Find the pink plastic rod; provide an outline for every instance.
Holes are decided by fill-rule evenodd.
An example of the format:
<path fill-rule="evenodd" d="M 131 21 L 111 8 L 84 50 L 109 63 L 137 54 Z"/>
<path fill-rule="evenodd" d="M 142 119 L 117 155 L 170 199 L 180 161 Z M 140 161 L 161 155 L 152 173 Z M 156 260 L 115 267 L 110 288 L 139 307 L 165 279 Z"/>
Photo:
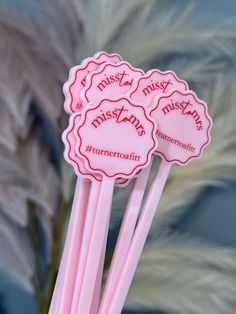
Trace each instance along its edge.
<path fill-rule="evenodd" d="M 90 314 L 97 314 L 99 306 L 100 297 L 103 274 L 103 271 L 105 258 L 106 248 L 107 238 L 109 227 L 109 223 L 108 223 L 105 237 L 103 243 L 102 253 L 100 257 L 99 267 L 96 279 L 95 286 L 93 294 L 92 302 L 90 310 Z"/>
<path fill-rule="evenodd" d="M 138 218 L 146 186 L 151 168 L 151 163 L 149 166 L 142 170 L 141 174 L 134 180 L 131 193 L 130 194 L 122 223 L 117 241 L 110 268 L 104 291 L 102 298 L 101 304 L 101 308 L 106 308 L 110 301 L 117 282 L 130 245 Z"/>
<path fill-rule="evenodd" d="M 68 268 L 68 260 L 70 255 L 68 251 L 69 246 L 65 245 L 62 256 L 60 269 L 65 271 L 59 271 L 56 283 L 52 300 L 50 308 L 50 313 L 57 313 L 58 309 L 58 305 L 62 289 L 65 282 L 65 272 L 66 274 L 65 268 L 67 264 L 68 270 L 68 274 L 70 271 L 70 276 L 75 280 L 77 267 L 71 267 L 71 264 Z M 85 197 L 83 207 L 79 209 L 80 213 L 79 222 L 80 220 L 80 225 L 76 226 L 80 229 L 76 231 L 80 232 L 83 227 L 86 215 L 88 195 L 89 194 L 90 184 L 87 180 L 79 179 L 78 178 L 77 183 L 80 193 L 74 196 L 74 200 L 81 196 L 81 202 Z M 96 281 L 96 288 L 93 294 L 93 301 L 91 309 L 89 314 L 93 314 L 97 313 L 99 303 L 101 283 L 102 279 L 103 269 L 105 254 L 106 246 L 106 242 L 104 242 L 104 246 L 102 254 Z M 67 236 L 67 243 L 71 239 L 71 235 L 72 229 L 69 228 Z M 70 304 L 72 302 L 73 294 L 73 290 L 71 290 L 71 294 L 68 298 Z M 78 239 L 80 239 L 78 245 L 81 246 L 82 236 L 81 232 Z M 80 257 L 80 253 L 77 259 L 77 264 Z M 72 220 L 75 222 L 77 220 Z M 73 282 L 74 287 L 75 282 Z"/>
<path fill-rule="evenodd" d="M 77 284 L 80 285 L 82 279 L 82 284 L 80 294 L 76 299 L 74 298 L 76 302 L 76 312 L 74 306 L 72 309 L 71 314 L 88 314 L 90 310 L 91 306 L 92 298 L 95 286 L 96 277 L 98 272 L 100 257 L 101 259 L 102 250 L 104 241 L 107 237 L 108 228 L 107 227 L 109 223 L 110 217 L 111 208 L 114 185 L 114 180 L 106 177 L 104 177 L 102 183 L 98 202 L 96 212 L 93 228 L 91 228 L 91 236 L 90 240 L 88 253 L 87 260 L 84 272 L 83 277 L 77 276 L 76 281 Z"/>
<path fill-rule="evenodd" d="M 100 308 L 99 314 L 120 314 L 124 305 L 134 274 L 146 240 L 149 231 L 163 190 L 169 173 L 170 172 L 171 164 L 166 162 L 162 160 L 159 166 L 154 180 L 149 191 L 145 204 L 136 229 L 134 235 L 129 251 L 126 257 L 125 263 L 123 265 L 122 271 L 119 275 L 119 280 L 117 283 L 116 288 L 113 294 L 109 304 L 107 308 Z"/>
<path fill-rule="evenodd" d="M 73 297 L 71 307 L 71 312 L 67 313 L 76 313 L 77 304 L 81 289 L 83 281 L 83 277 L 86 265 L 89 249 L 91 238 L 91 231 L 93 227 L 96 212 L 99 195 L 100 191 L 101 183 L 97 182 L 92 182 L 91 185 L 89 198 L 86 216 L 84 226 L 83 235 L 79 259 L 77 267 L 77 272 L 75 275 L 75 283 Z"/>
<path fill-rule="evenodd" d="M 83 179 L 77 178 L 76 186 L 75 191 L 67 234 L 58 274 L 50 307 L 49 314 L 59 314 L 59 308 L 61 308 L 61 313 L 69 313 L 70 304 L 72 299 L 73 291 L 74 284 L 77 267 L 78 259 L 82 236 L 84 222 L 86 213 L 88 196 L 90 187 L 90 182 Z"/>

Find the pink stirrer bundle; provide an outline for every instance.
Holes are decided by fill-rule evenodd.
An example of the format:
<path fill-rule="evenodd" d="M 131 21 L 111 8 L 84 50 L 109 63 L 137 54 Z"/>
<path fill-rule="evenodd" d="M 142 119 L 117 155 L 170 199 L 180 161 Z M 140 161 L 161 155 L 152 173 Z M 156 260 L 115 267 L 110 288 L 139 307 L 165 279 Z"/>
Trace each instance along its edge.
<path fill-rule="evenodd" d="M 64 157 L 74 168 L 77 179 L 69 226 L 49 313 L 54 314 L 117 314 L 121 313 L 136 268 L 172 164 L 185 165 L 191 160 L 199 158 L 204 148 L 210 141 L 211 120 L 207 111 L 207 105 L 190 90 L 186 82 L 178 78 L 174 72 L 162 72 L 156 69 L 145 73 L 140 69 L 135 69 L 119 55 L 100 52 L 93 57 L 85 59 L 80 65 L 71 69 L 69 78 L 64 87 L 65 100 L 64 109 L 70 116 L 68 126 L 62 136 L 65 147 Z M 114 185 L 123 188 L 131 181 L 132 186 L 101 301 L 100 299 L 103 269 Z M 157 156 L 161 160 L 154 170 L 156 174 L 144 201 L 144 195 L 151 167 L 152 161 Z"/>

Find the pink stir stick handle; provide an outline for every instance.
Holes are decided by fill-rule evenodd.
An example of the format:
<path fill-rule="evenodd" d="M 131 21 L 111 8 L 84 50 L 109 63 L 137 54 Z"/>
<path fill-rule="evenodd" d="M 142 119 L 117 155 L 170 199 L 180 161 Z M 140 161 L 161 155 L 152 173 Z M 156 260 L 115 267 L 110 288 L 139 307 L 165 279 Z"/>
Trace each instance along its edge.
<path fill-rule="evenodd" d="M 104 177 L 103 181 L 101 185 L 101 189 L 97 206 L 96 214 L 95 218 L 94 225 L 91 231 L 91 239 L 89 245 L 87 260 L 82 278 L 83 282 L 80 293 L 79 297 L 74 300 L 79 302 L 72 307 L 71 314 L 80 314 L 78 313 L 88 314 L 90 310 L 93 293 L 95 286 L 96 275 L 97 275 L 99 266 L 99 262 L 102 251 L 104 239 L 107 237 L 107 227 L 104 227 L 104 221 L 106 225 L 109 223 L 113 192 L 114 184 L 114 180 Z M 76 280 L 80 286 L 81 281 L 81 277 L 77 277 Z"/>
<path fill-rule="evenodd" d="M 60 266 L 49 312 L 51 314 L 59 314 L 61 308 L 61 313 L 69 312 L 70 304 L 73 293 L 74 281 L 75 276 L 76 272 L 79 253 L 82 236 L 84 219 L 85 219 L 88 195 L 90 187 L 90 183 L 86 180 L 77 178 L 77 180 L 71 214 L 68 229 L 68 231 L 64 248 Z"/>
<path fill-rule="evenodd" d="M 107 237 L 109 229 L 109 222 L 107 225 L 107 229 L 105 235 L 105 239 L 104 237 L 102 252 L 100 258 L 99 267 L 96 279 L 92 302 L 90 310 L 90 314 L 97 314 L 99 306 L 100 296 L 102 280 L 103 276 L 103 272 L 105 257 L 106 249 Z"/>
<path fill-rule="evenodd" d="M 116 284 L 119 278 L 120 273 L 128 251 L 134 232 L 140 211 L 141 205 L 143 198 L 145 190 L 151 167 L 151 163 L 147 168 L 143 169 L 138 178 L 134 180 L 133 186 L 129 198 L 117 241 L 110 268 L 103 295 L 101 303 L 101 307 L 107 307 L 113 293 L 116 288 Z"/>
<path fill-rule="evenodd" d="M 164 161 L 161 161 L 160 165 L 157 172 L 156 176 L 152 184 L 145 203 L 142 213 L 135 231 L 133 239 L 128 253 L 122 268 L 122 271 L 119 275 L 119 279 L 116 285 L 116 288 L 110 301 L 110 302 L 106 308 L 102 306 L 99 310 L 99 314 L 117 314 L 121 313 L 130 286 L 140 257 L 150 228 L 156 211 L 157 206 L 159 201 L 167 179 L 169 172 L 170 172 L 171 164 Z"/>
<path fill-rule="evenodd" d="M 90 192 L 89 200 L 88 205 L 85 222 L 84 225 L 83 236 L 80 253 L 80 258 L 79 258 L 75 284 L 74 288 L 74 292 L 73 299 L 71 307 L 71 313 L 76 313 L 77 304 L 81 289 L 83 281 L 83 277 L 85 269 L 88 256 L 90 241 L 91 241 L 92 231 L 93 226 L 95 217 L 97 204 L 99 196 L 100 188 L 101 183 L 97 182 L 92 182 Z"/>

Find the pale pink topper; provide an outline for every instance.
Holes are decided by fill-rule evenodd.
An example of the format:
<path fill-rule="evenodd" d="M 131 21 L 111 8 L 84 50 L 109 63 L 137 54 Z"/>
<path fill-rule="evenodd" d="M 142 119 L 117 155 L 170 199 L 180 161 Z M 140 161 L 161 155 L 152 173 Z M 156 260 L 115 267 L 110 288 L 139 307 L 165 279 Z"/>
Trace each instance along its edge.
<path fill-rule="evenodd" d="M 92 102 L 105 97 L 115 97 L 125 95 L 129 90 L 132 87 L 133 81 L 136 77 L 143 75 L 145 73 L 140 69 L 135 69 L 127 62 L 123 62 L 125 61 L 115 64 L 107 63 L 103 64 L 100 68 L 89 75 L 86 80 L 86 84 L 85 88 L 81 91 L 81 98 L 83 105 L 85 105 L 90 102 Z"/>
<path fill-rule="evenodd" d="M 184 81 L 179 79 L 174 72 L 170 71 L 163 72 L 159 70 L 155 69 L 149 71 L 144 75 L 134 80 L 133 86 L 130 92 L 130 97 L 137 102 L 145 106 L 150 107 L 153 103 L 154 98 L 159 94 L 163 94 L 168 92 L 172 89 L 177 89 L 181 91 L 184 90 L 188 90 L 188 84 Z"/>
<path fill-rule="evenodd" d="M 143 107 L 137 105 L 127 97 L 123 97 L 116 99 L 103 99 L 95 103 L 95 105 L 85 108 L 80 121 L 76 128 L 75 133 L 78 138 L 76 151 L 80 157 L 84 159 L 86 163 L 86 167 L 92 172 L 99 173 L 108 177 L 113 178 L 122 177 L 127 178 L 131 177 L 139 170 L 145 167 L 149 164 L 152 153 L 155 151 L 157 144 L 155 133 L 156 133 L 156 128 L 154 120 L 149 116 Z"/>
<path fill-rule="evenodd" d="M 86 167 L 85 164 L 84 160 L 78 156 L 79 155 L 75 153 L 76 142 L 76 138 L 74 134 L 74 129 L 76 125 L 80 120 L 81 119 L 81 115 L 80 113 L 76 113 L 69 117 L 69 124 L 67 128 L 63 133 L 62 138 L 63 142 L 65 146 L 64 155 L 65 160 L 70 164 L 72 165 L 74 169 L 77 176 L 85 179 L 89 179 L 96 182 L 96 181 L 101 183 L 102 179 L 101 175 L 89 172 Z M 120 187 L 125 187 L 128 183 L 129 181 L 127 179 L 119 178 L 116 181 L 116 185 Z"/>
<path fill-rule="evenodd" d="M 71 68 L 69 75 L 68 81 L 64 84 L 63 89 L 65 97 L 64 108 L 67 113 L 71 114 L 82 110 L 82 105 L 80 97 L 81 90 L 84 88 L 86 81 L 86 77 L 92 72 L 98 69 L 103 64 L 106 62 L 115 63 L 122 61 L 121 55 L 117 54 L 109 54 L 103 51 L 102 52 L 96 53 L 94 57 L 87 58 L 83 60 L 81 64 Z"/>
<path fill-rule="evenodd" d="M 156 153 L 167 161 L 181 165 L 188 163 L 191 159 L 200 157 L 203 149 L 210 141 L 210 130 L 212 123 L 207 111 L 207 106 L 205 102 L 197 98 L 196 94 L 192 91 L 183 91 L 173 90 L 166 94 L 156 98 L 154 106 L 150 108 L 150 114 L 156 120 L 158 125 L 157 132 L 158 143 L 159 143 Z"/>

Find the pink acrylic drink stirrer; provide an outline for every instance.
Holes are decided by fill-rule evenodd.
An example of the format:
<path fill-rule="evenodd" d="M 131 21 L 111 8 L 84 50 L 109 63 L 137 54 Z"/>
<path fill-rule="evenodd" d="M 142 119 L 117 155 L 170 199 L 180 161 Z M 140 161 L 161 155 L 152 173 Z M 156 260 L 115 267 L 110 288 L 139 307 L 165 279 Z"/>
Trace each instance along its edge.
<path fill-rule="evenodd" d="M 54 291 L 49 313 L 58 313 L 60 303 L 63 311 L 63 304 L 68 307 L 71 302 L 74 283 L 73 280 L 75 277 L 75 269 L 77 265 L 78 256 L 77 252 L 79 252 L 81 244 L 83 227 L 87 208 L 87 202 L 90 184 L 87 180 L 81 179 L 78 178 L 76 187 L 75 196 L 72 208 L 70 221 L 65 245 L 62 256 L 60 268 Z M 98 69 L 100 65 L 108 61 L 114 63 L 122 62 L 122 58 L 117 54 L 110 55 L 105 52 L 100 52 L 95 55 L 94 58 L 88 58 L 83 61 L 82 64 L 71 69 L 68 81 L 65 84 L 63 90 L 64 90 L 65 98 L 64 109 L 70 114 L 76 111 L 81 111 L 82 107 L 80 100 L 80 92 L 85 84 L 87 75 L 93 71 Z M 74 157 L 74 161 L 72 157 L 72 165 L 74 165 L 76 172 L 80 174 L 80 168 L 84 166 L 78 166 L 79 161 L 75 155 Z M 94 304 L 98 303 L 100 291 L 97 287 L 94 293 Z M 63 294 L 65 287 L 62 286 L 67 284 L 69 279 L 70 284 L 70 288 Z M 100 261 L 99 272 L 102 273 L 103 267 L 103 261 Z M 98 279 L 101 283 L 101 275 L 98 274 Z M 76 242 L 76 246 L 74 249 L 72 244 Z M 96 286 L 99 287 L 100 283 L 96 283 Z M 94 311 L 92 308 L 90 312 Z M 83 176 L 86 173 L 82 173 Z"/>
<path fill-rule="evenodd" d="M 166 96 L 162 95 L 155 103 L 150 112 L 153 117 L 157 120 L 158 124 L 157 134 L 159 141 L 159 145 L 156 152 L 162 159 L 144 205 L 132 242 L 117 283 L 116 288 L 109 302 L 108 307 L 99 309 L 99 314 L 117 314 L 121 312 L 123 306 L 136 268 L 152 222 L 166 181 L 172 164 L 184 165 L 192 159 L 196 159 L 200 157 L 204 147 L 210 142 L 210 136 L 211 120 L 207 112 L 207 107 L 205 103 L 197 98 L 194 92 L 190 91 L 185 92 L 175 91 L 171 91 Z"/>
<path fill-rule="evenodd" d="M 119 177 L 130 178 L 138 171 L 148 165 L 152 152 L 156 149 L 155 128 L 155 124 L 147 115 L 141 106 L 137 106 L 128 99 L 124 97 L 116 100 L 103 99 L 83 112 L 83 116 L 76 129 L 76 136 L 78 137 L 77 154 L 84 159 L 86 166 L 91 172 L 98 173 L 103 177 L 93 228 L 91 231 L 91 237 L 85 270 L 83 278 L 83 283 L 77 302 L 75 311 L 72 305 L 72 313 L 81 313 L 88 314 L 91 306 L 92 293 L 94 290 L 95 281 L 104 238 L 106 238 L 107 227 L 109 222 L 111 204 L 115 179 Z M 141 122 L 139 131 L 133 120 L 135 118 Z M 101 116 L 107 119 L 100 119 Z M 127 138 L 125 142 L 123 138 Z"/>
<path fill-rule="evenodd" d="M 91 236 L 90 231 L 92 227 L 95 215 L 96 208 L 101 182 L 102 176 L 89 173 L 85 166 L 84 161 L 75 152 L 76 140 L 74 134 L 74 129 L 81 117 L 81 113 L 76 113 L 70 117 L 68 127 L 63 134 L 63 141 L 65 145 L 65 151 L 64 155 L 66 160 L 73 165 L 76 175 L 84 178 L 80 180 L 92 180 L 88 205 L 86 209 L 85 221 L 83 225 L 83 237 L 72 236 L 70 236 L 71 242 L 69 251 L 67 251 L 67 268 L 63 264 L 60 272 L 64 272 L 63 280 L 59 280 L 63 283 L 58 293 L 60 297 L 57 303 L 58 305 L 56 313 L 59 313 L 70 309 L 72 301 L 73 292 L 75 285 L 75 280 L 78 267 L 83 272 L 85 265 L 88 252 L 88 245 Z M 103 267 L 103 261 L 101 258 L 99 269 L 102 273 Z M 99 290 L 94 294 L 94 299 L 99 298 Z M 70 253 L 76 251 L 80 245 L 79 254 Z M 68 229 L 68 238 L 71 233 L 73 229 Z M 98 274 L 98 280 L 101 280 L 101 275 Z M 69 259 L 70 255 L 71 254 L 73 259 Z M 123 183 L 120 179 L 120 184 L 123 185 Z M 97 287 L 99 287 L 99 283 L 97 283 Z M 80 239 L 82 237 L 82 242 Z M 106 241 L 104 245 L 105 248 Z M 83 195 L 81 195 L 82 199 Z"/>
<path fill-rule="evenodd" d="M 93 63 L 93 70 L 90 74 L 86 76 L 85 87 L 82 91 L 82 97 L 80 97 L 83 101 L 80 107 L 85 108 L 88 102 L 94 101 L 102 97 L 109 95 L 115 96 L 116 95 L 121 95 L 127 92 L 132 85 L 133 79 L 143 74 L 142 70 L 133 68 L 126 62 L 117 63 L 117 55 L 115 54 L 110 56 L 115 64 L 110 63 L 106 63 L 95 72 Z M 84 269 L 86 262 L 89 242 L 91 234 L 88 232 L 88 237 L 86 231 L 85 233 L 80 256 L 77 274 L 78 279 L 75 285 L 74 296 L 72 303 L 72 310 L 74 310 L 76 305 L 77 299 L 80 294 L 80 291 L 83 284 L 82 280 Z M 67 83 L 66 89 L 69 100 L 66 103 L 65 107 L 68 108 L 73 107 L 73 103 L 75 104 L 79 101 L 78 99 L 74 100 L 71 93 L 71 88 L 75 89 L 76 84 L 77 88 L 82 85 L 81 83 L 75 84 L 76 80 L 70 75 L 70 83 Z M 93 222 L 95 213 L 90 213 L 85 223 L 85 230 L 89 230 Z M 83 74 L 86 65 L 90 66 L 92 57 L 88 59 L 82 67 Z M 95 55 L 99 60 L 104 57 L 104 52 Z M 120 181 L 120 184 L 125 184 L 125 181 Z M 108 77 L 110 80 L 111 84 L 108 84 Z M 112 78 L 116 78 L 116 80 L 112 80 Z M 75 74 L 77 75 L 78 69 Z M 100 278 L 101 275 L 97 274 Z"/>
<path fill-rule="evenodd" d="M 112 260 L 101 303 L 101 308 L 106 308 L 116 287 L 116 283 L 118 279 L 130 245 L 138 218 L 142 201 L 149 175 L 151 164 L 148 168 L 147 168 L 134 180 L 131 193 L 128 202 L 123 219 Z M 137 78 L 134 82 L 129 92 L 131 98 L 145 107 L 151 107 L 153 100 L 158 94 L 168 93 L 167 92 L 174 88 L 178 88 L 178 90 L 188 90 L 188 84 L 184 81 L 179 79 L 174 72 L 169 71 L 167 72 L 162 72 L 158 70 L 151 70 L 144 75 Z"/>

